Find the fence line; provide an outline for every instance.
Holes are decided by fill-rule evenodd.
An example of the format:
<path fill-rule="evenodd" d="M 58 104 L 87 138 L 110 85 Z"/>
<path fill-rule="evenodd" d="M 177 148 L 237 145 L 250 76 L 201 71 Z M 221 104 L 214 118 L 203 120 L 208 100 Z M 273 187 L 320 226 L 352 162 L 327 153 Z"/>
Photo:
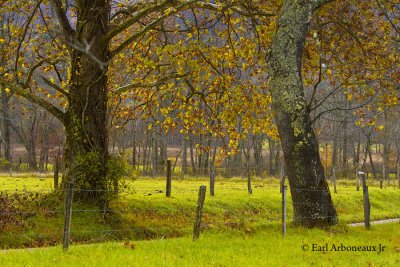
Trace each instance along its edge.
<path fill-rule="evenodd" d="M 286 212 L 282 208 L 282 212 L 266 209 L 251 210 L 235 209 L 231 209 L 221 206 L 219 207 L 217 202 L 216 207 L 222 209 L 221 213 L 207 212 L 207 206 L 205 206 L 205 214 L 204 225 L 211 223 L 225 225 L 228 227 L 244 227 L 246 223 L 257 222 L 263 222 L 267 223 L 272 222 L 282 222 L 282 227 L 284 227 L 283 233 L 286 234 L 286 216 L 282 217 Z M 181 208 L 174 205 L 173 210 L 168 214 L 168 210 L 157 208 L 138 208 L 124 207 L 100 209 L 70 209 L 70 214 L 83 213 L 93 213 L 97 212 L 102 213 L 110 212 L 121 213 L 138 213 L 143 214 L 151 212 L 159 213 L 163 216 L 175 216 L 178 212 L 187 217 L 193 218 L 195 214 L 195 204 L 193 201 L 193 206 L 188 208 Z M 157 226 L 151 227 L 132 227 L 123 229 L 86 230 L 72 226 L 69 232 L 70 236 L 82 233 L 113 233 L 117 232 L 144 231 L 142 232 L 157 230 Z M 48 210 L 44 209 L 42 210 L 38 207 L 38 211 L 0 211 L 0 220 L 2 215 L 37 215 L 61 213 L 68 211 L 68 208 L 62 209 Z M 103 192 L 118 193 L 137 194 L 138 189 L 124 190 L 117 190 L 77 189 L 66 188 L 62 190 L 67 193 L 82 192 Z M 0 196 L 9 192 L 18 195 L 22 193 L 34 196 L 41 192 L 54 192 L 54 190 L 50 190 L 28 191 L 25 189 L 17 192 L 9 190 L 0 191 Z M 50 237 L 53 233 L 61 236 L 62 228 L 60 232 L 32 233 L 25 233 L 17 234 L 13 233 L 13 235 L 27 236 Z M 295 202 L 287 201 L 286 203 L 293 206 L 304 206 L 308 205 L 323 206 L 336 206 L 339 204 L 317 204 L 306 202 Z M 299 220 L 306 219 L 325 219 L 336 218 L 333 216 L 325 216 L 321 217 L 311 216 L 301 216 L 294 218 Z M 315 192 L 325 192 L 325 190 L 319 189 L 295 188 L 289 188 L 294 191 Z M 281 184 L 262 186 L 268 189 L 279 191 Z M 121 203 L 124 205 L 130 205 L 128 202 L 110 201 L 111 206 Z M 158 189 L 139 189 L 148 192 Z M 370 214 L 366 214 L 365 219 L 369 218 Z M 190 192 L 195 192 L 195 190 L 184 190 Z M 366 185 L 365 177 L 362 184 Z M 293 210 L 289 209 L 292 216 Z M 174 189 L 174 191 L 184 191 Z M 364 209 L 365 213 L 368 210 Z"/>

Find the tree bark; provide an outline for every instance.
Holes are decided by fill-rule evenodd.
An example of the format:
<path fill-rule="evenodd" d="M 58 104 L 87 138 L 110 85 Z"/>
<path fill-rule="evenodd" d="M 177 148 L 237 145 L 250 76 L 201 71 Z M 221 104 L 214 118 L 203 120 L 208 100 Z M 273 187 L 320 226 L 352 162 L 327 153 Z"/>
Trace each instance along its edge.
<path fill-rule="evenodd" d="M 331 197 L 320 158 L 318 144 L 312 126 L 305 96 L 301 72 L 302 66 L 302 56 L 306 37 L 314 10 L 325 1 L 297 0 L 284 0 L 278 20 L 277 27 L 267 59 L 267 63 L 269 67 L 273 109 L 279 132 L 287 168 L 287 173 L 293 202 L 294 214 L 294 223 L 310 227 L 337 224 L 337 215 Z"/>
<path fill-rule="evenodd" d="M 98 201 L 105 194 L 100 191 L 107 189 L 107 161 L 109 157 L 108 148 L 107 113 L 108 90 L 107 85 L 107 62 L 109 55 L 109 43 L 102 40 L 109 29 L 109 0 L 84 0 L 76 2 L 77 14 L 76 31 L 69 28 L 68 22 L 63 21 L 63 15 L 58 17 L 63 30 L 66 42 L 70 49 L 71 65 L 71 71 L 70 88 L 68 97 L 69 103 L 68 109 L 65 113 L 63 124 L 66 130 L 66 139 L 64 152 L 65 182 L 74 180 L 73 168 L 78 156 L 84 157 L 91 153 L 95 154 L 99 159 L 96 178 L 83 176 L 82 189 L 101 190 L 94 196 Z M 52 1 L 58 13 L 63 12 L 60 1 Z M 85 51 L 75 47 L 85 45 Z M 76 189 L 80 185 L 75 184 Z"/>

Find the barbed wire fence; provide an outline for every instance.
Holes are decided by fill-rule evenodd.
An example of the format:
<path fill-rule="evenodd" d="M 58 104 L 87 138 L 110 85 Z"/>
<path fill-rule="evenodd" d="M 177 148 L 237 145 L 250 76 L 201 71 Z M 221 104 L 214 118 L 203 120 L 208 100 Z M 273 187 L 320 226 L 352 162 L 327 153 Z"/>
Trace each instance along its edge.
<path fill-rule="evenodd" d="M 120 197 L 134 193 L 142 195 L 150 194 L 148 189 L 133 189 L 117 190 L 75 189 L 71 183 L 62 190 L 46 189 L 41 189 L 33 191 L 25 190 L 5 190 L 0 192 L 1 203 L 3 207 L 0 211 L 0 230 L 3 230 L 2 224 L 8 221 L 12 223 L 17 222 L 19 218 L 23 220 L 33 216 L 42 216 L 46 218 L 56 217 L 60 218 L 64 214 L 64 221 L 63 228 L 59 227 L 56 231 L 44 231 L 40 233 L 27 231 L 22 233 L 8 233 L 10 239 L 14 235 L 21 235 L 28 240 L 32 240 L 38 244 L 45 242 L 52 244 L 56 244 L 62 241 L 64 250 L 68 249 L 70 240 L 86 242 L 85 238 L 95 242 L 107 239 L 121 240 L 126 238 L 143 239 L 158 237 L 163 237 L 158 228 L 151 226 L 138 226 L 132 225 L 122 228 L 110 229 L 110 225 L 104 224 L 104 229 L 94 229 L 79 225 L 70 224 L 74 216 L 85 214 L 127 214 L 144 216 L 156 214 L 166 220 L 173 220 L 177 213 L 184 218 L 185 223 L 193 224 L 194 239 L 198 238 L 201 230 L 216 227 L 225 227 L 247 231 L 251 231 L 248 226 L 254 224 L 267 225 L 273 223 L 282 225 L 282 235 L 286 236 L 287 218 L 293 217 L 291 206 L 300 206 L 315 204 L 304 202 L 293 202 L 288 199 L 287 187 L 281 174 L 281 180 L 279 184 L 266 185 L 269 192 L 281 193 L 281 206 L 280 210 L 234 209 L 220 204 L 218 212 L 210 211 L 199 196 L 198 202 L 186 208 L 174 206 L 172 211 L 168 210 L 164 211 L 159 208 L 140 208 L 131 206 L 125 202 L 119 202 L 115 200 L 108 208 L 81 208 L 80 204 L 74 207 L 74 192 L 84 193 L 103 192 L 118 193 Z M 50 209 L 44 205 L 29 204 L 31 200 L 50 194 L 54 194 L 64 192 L 65 198 L 65 203 L 59 202 Z M 364 222 L 366 228 L 370 229 L 370 205 L 367 182 L 364 174 L 360 173 L 360 180 L 363 188 Z M 324 191 L 317 189 L 290 188 L 291 191 Z M 314 216 L 296 216 L 296 220 L 313 219 L 319 219 Z M 166 188 L 171 190 L 171 174 L 168 174 L 166 182 Z M 184 193 L 194 194 L 198 191 L 193 189 Z M 155 190 L 157 194 L 163 194 L 163 190 Z M 10 203 L 17 203 L 17 205 L 7 205 L 7 198 Z M 176 190 L 173 194 L 179 194 L 183 191 Z M 92 240 L 97 233 L 98 239 Z M 0 235 L 8 235 L 1 231 Z M 165 192 L 167 198 L 169 192 Z M 324 205 L 334 205 L 332 204 L 320 204 Z"/>

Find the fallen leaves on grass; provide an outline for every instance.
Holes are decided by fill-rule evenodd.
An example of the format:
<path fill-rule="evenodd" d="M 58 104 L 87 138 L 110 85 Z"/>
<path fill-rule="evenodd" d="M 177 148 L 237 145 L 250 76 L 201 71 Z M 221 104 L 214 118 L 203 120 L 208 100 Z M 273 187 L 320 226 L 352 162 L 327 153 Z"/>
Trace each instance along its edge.
<path fill-rule="evenodd" d="M 136 248 L 136 244 L 135 244 L 131 242 L 128 241 L 124 242 L 123 246 L 126 248 L 128 248 L 134 250 Z"/>

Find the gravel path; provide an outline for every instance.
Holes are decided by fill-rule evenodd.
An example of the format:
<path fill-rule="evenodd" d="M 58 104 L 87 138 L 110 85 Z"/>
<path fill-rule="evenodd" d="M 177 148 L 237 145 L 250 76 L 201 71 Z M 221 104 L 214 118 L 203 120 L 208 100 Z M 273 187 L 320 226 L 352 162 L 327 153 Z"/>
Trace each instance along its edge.
<path fill-rule="evenodd" d="M 371 221 L 371 225 L 383 224 L 392 223 L 400 223 L 400 218 L 396 218 L 394 219 L 387 219 L 383 220 Z M 352 223 L 348 224 L 349 226 L 354 227 L 360 226 L 364 226 L 364 222 L 360 222 L 362 223 Z"/>

